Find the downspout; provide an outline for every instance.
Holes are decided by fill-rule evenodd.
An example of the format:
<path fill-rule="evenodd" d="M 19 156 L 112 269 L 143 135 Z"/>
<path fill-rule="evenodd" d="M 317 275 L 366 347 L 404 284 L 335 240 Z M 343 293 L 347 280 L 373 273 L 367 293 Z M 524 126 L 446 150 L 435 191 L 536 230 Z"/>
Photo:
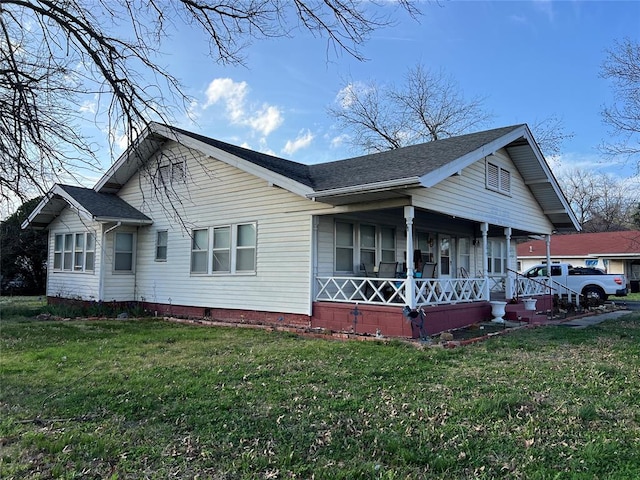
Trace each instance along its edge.
<path fill-rule="evenodd" d="M 313 316 L 313 303 L 315 299 L 316 287 L 315 281 L 318 274 L 318 239 L 319 217 L 315 215 L 312 215 L 311 229 L 310 262 L 310 291 L 308 309 L 308 314 L 311 319 Z"/>
<path fill-rule="evenodd" d="M 408 306 L 413 311 L 416 307 L 415 282 L 414 278 L 413 259 L 413 253 L 414 249 L 413 244 L 413 222 L 415 214 L 415 210 L 413 206 L 404 206 L 404 214 L 406 225 L 406 256 L 407 276 L 405 280 L 405 291 L 407 296 Z"/>
<path fill-rule="evenodd" d="M 112 231 L 116 229 L 122 225 L 122 222 L 119 221 L 113 226 L 102 232 L 101 251 L 100 266 L 99 289 L 99 301 L 104 301 L 104 284 L 105 268 L 106 246 L 106 235 Z"/>
<path fill-rule="evenodd" d="M 483 264 L 482 269 L 484 276 L 485 286 L 484 297 L 486 301 L 490 301 L 490 288 L 488 270 L 488 258 L 487 254 L 488 250 L 488 234 L 489 226 L 487 222 L 483 222 L 481 225 L 482 241 L 482 260 Z"/>

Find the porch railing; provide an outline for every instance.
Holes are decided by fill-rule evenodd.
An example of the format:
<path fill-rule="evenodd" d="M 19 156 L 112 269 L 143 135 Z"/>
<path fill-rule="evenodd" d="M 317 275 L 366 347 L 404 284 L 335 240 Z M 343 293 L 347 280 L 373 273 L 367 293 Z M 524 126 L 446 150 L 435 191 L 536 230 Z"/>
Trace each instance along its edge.
<path fill-rule="evenodd" d="M 341 277 L 316 277 L 318 292 L 316 296 L 316 301 L 343 302 L 352 303 L 357 302 L 378 305 L 406 305 L 410 304 L 407 294 L 407 284 L 413 284 L 413 295 L 416 306 L 422 306 L 487 300 L 484 296 L 486 282 L 484 278 L 432 279 L 415 279 L 411 280 L 394 278 L 378 278 L 345 276 Z"/>
<path fill-rule="evenodd" d="M 578 307 L 580 304 L 580 293 L 554 280 L 547 277 L 533 278 L 528 278 L 517 272 L 512 271 L 516 276 L 512 277 L 513 285 L 513 292 L 519 297 L 526 297 L 538 295 L 552 295 L 567 296 L 568 302 L 575 303 Z"/>

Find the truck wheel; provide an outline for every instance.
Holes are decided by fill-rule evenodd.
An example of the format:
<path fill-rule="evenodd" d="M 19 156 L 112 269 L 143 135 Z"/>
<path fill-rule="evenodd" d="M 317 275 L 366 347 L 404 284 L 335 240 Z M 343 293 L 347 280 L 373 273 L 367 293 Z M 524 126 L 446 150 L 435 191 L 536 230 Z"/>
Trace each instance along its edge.
<path fill-rule="evenodd" d="M 591 300 L 596 301 L 600 303 L 605 303 L 607 296 L 602 289 L 596 286 L 588 286 L 583 289 L 582 293 L 587 300 Z"/>

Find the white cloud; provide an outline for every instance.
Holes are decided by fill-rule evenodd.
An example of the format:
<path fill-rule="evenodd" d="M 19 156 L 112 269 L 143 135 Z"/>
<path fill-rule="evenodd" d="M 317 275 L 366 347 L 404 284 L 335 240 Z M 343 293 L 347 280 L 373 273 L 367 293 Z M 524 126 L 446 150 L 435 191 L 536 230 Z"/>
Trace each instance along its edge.
<path fill-rule="evenodd" d="M 206 101 L 203 107 L 205 109 L 221 101 L 224 102 L 226 111 L 230 119 L 235 122 L 239 122 L 245 115 L 244 106 L 248 90 L 247 82 L 235 82 L 229 78 L 217 78 L 210 83 L 205 93 L 206 97 Z"/>
<path fill-rule="evenodd" d="M 305 132 L 301 131 L 298 136 L 295 140 L 288 140 L 285 145 L 283 149 L 284 153 L 290 155 L 301 149 L 309 146 L 314 139 L 314 135 L 308 130 Z"/>
<path fill-rule="evenodd" d="M 280 111 L 277 107 L 264 104 L 261 110 L 257 111 L 249 118 L 245 120 L 247 124 L 257 131 L 266 136 L 268 135 L 280 126 L 283 122 L 283 118 Z"/>
<path fill-rule="evenodd" d="M 276 130 L 284 121 L 281 110 L 276 106 L 265 103 L 259 107 L 252 107 L 247 100 L 250 89 L 246 82 L 237 82 L 229 78 L 215 78 L 208 86 L 205 93 L 206 100 L 201 109 L 205 110 L 214 105 L 220 103 L 224 104 L 225 114 L 232 124 L 246 126 L 259 133 L 266 136 Z"/>
<path fill-rule="evenodd" d="M 341 134 L 335 137 L 334 137 L 330 140 L 330 144 L 331 148 L 340 148 L 347 143 L 349 139 L 349 135 L 347 134 Z"/>

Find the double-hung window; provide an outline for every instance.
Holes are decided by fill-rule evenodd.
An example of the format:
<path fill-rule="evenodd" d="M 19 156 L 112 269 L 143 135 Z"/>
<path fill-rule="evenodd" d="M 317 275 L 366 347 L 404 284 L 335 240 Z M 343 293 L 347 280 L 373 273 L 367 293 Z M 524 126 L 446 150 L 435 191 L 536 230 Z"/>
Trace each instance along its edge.
<path fill-rule="evenodd" d="M 168 234 L 169 231 L 163 230 L 157 232 L 156 237 L 156 246 L 155 261 L 166 261 L 167 259 Z"/>
<path fill-rule="evenodd" d="M 350 223 L 336 222 L 335 227 L 335 244 L 336 248 L 335 259 L 335 270 L 341 272 L 352 272 L 354 267 L 354 225 Z"/>
<path fill-rule="evenodd" d="M 371 225 L 360 225 L 360 263 L 364 264 L 367 269 L 372 269 L 376 264 L 376 227 Z"/>
<path fill-rule="evenodd" d="M 192 232 L 192 242 L 191 265 L 191 273 L 207 273 L 208 258 L 209 230 L 207 229 L 199 229 Z"/>
<path fill-rule="evenodd" d="M 487 244 L 488 250 L 488 267 L 489 273 L 497 274 L 501 274 L 505 273 L 506 265 L 506 243 L 499 240 L 492 240 L 490 239 Z"/>
<path fill-rule="evenodd" d="M 204 274 L 219 274 L 254 273 L 256 269 L 257 247 L 257 223 L 244 223 L 212 227 L 193 231 L 191 273 Z"/>
<path fill-rule="evenodd" d="M 335 226 L 335 272 L 354 272 L 354 265 L 363 265 L 366 271 L 371 271 L 381 262 L 396 262 L 396 242 L 395 229 L 376 225 L 352 223 L 341 221 L 336 221 Z"/>
<path fill-rule="evenodd" d="M 115 234 L 114 257 L 114 271 L 119 272 L 133 272 L 134 245 L 134 234 L 127 232 L 118 232 Z"/>
<path fill-rule="evenodd" d="M 75 233 L 56 234 L 54 238 L 54 252 L 53 271 L 62 271 L 85 272 L 94 270 L 95 256 L 95 234 L 90 232 Z"/>

